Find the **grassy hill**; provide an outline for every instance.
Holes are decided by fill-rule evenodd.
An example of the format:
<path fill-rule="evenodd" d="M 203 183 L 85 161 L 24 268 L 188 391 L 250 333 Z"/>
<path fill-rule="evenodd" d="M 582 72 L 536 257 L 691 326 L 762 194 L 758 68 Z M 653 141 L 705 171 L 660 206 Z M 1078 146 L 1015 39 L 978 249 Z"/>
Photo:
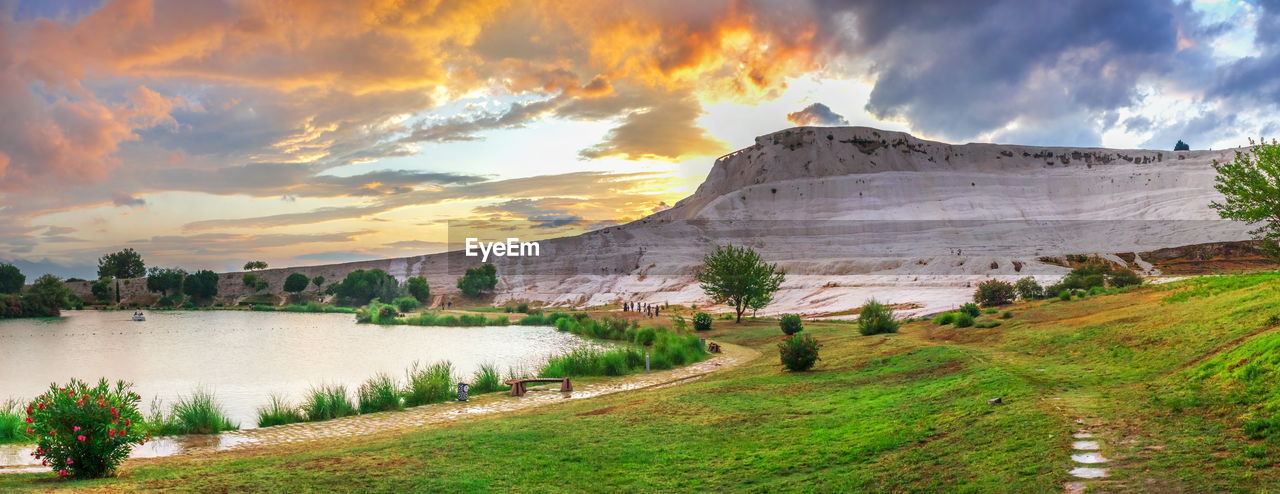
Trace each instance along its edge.
<path fill-rule="evenodd" d="M 325 442 L 190 458 L 170 458 L 129 463 L 120 478 L 84 483 L 51 482 L 46 475 L 0 476 L 0 490 L 68 488 L 105 490 L 184 489 L 203 491 L 622 491 L 777 491 L 1060 492 L 1069 478 L 1072 433 L 1086 428 L 1098 438 L 1111 477 L 1087 483 L 1091 489 L 1109 491 L 1180 492 L 1263 491 L 1280 486 L 1280 397 L 1276 379 L 1280 361 L 1280 274 L 1202 277 L 1076 301 L 1048 301 L 1016 306 L 999 327 L 957 329 L 922 321 L 904 325 L 901 334 L 863 337 L 848 323 L 808 323 L 807 330 L 825 346 L 814 372 L 787 373 L 777 363 L 775 344 L 781 337 L 775 321 L 717 322 L 714 338 L 759 349 L 765 357 L 688 384 L 564 403 L 520 414 L 468 421 L 406 434 L 370 437 L 359 442 Z M 1005 405 L 986 403 L 1001 396 Z"/>

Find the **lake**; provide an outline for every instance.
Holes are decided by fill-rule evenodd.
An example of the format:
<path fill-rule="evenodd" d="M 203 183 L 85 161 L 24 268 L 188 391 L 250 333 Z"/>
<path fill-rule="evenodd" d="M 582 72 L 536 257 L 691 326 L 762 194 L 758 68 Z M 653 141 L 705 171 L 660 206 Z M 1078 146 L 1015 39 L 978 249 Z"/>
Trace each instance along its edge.
<path fill-rule="evenodd" d="M 353 398 L 357 385 L 381 371 L 402 380 L 406 370 L 415 360 L 427 364 L 440 360 L 451 360 L 458 376 L 468 379 L 482 363 L 495 363 L 502 372 L 513 366 L 535 371 L 550 356 L 593 343 L 549 327 L 514 326 L 465 328 L 358 325 L 353 314 L 312 314 L 240 311 L 147 311 L 147 322 L 131 321 L 131 311 L 67 311 L 64 318 L 0 320 L 0 401 L 9 396 L 26 401 L 46 390 L 51 381 L 62 383 L 73 377 L 96 383 L 99 377 L 129 380 L 143 397 L 142 413 L 150 412 L 150 399 L 157 397 L 167 405 L 201 385 L 214 393 L 230 417 L 244 428 L 256 427 L 256 408 L 268 403 L 270 393 L 283 393 L 296 404 L 313 384 L 344 384 Z"/>

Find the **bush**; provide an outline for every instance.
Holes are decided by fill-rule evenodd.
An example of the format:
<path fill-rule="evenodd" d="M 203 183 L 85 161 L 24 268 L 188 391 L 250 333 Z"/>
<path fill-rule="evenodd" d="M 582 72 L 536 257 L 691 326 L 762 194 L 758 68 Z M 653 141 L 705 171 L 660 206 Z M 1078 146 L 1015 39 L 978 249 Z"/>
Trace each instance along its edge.
<path fill-rule="evenodd" d="M 283 397 L 279 395 L 273 394 L 270 397 L 270 404 L 266 406 L 257 408 L 257 412 L 258 418 L 257 423 L 258 427 L 268 427 L 293 423 L 304 422 L 306 418 L 299 409 L 293 406 Z"/>
<path fill-rule="evenodd" d="M 858 324 L 859 332 L 863 335 L 869 335 L 889 333 L 897 333 L 900 323 L 894 320 L 892 310 L 874 299 L 871 299 L 864 303 L 859 312 Z"/>
<path fill-rule="evenodd" d="M 0 263 L 0 294 L 15 294 L 19 293 L 25 284 L 25 277 L 18 268 L 10 264 L 4 263 Z"/>
<path fill-rule="evenodd" d="M 407 313 L 416 310 L 419 306 L 419 300 L 413 297 L 401 297 L 393 300 L 392 304 L 401 312 Z"/>
<path fill-rule="evenodd" d="M 424 277 L 421 276 L 409 277 L 406 282 L 409 295 L 413 297 L 421 303 L 427 303 L 430 297 L 430 288 Z"/>
<path fill-rule="evenodd" d="M 25 420 L 25 405 L 16 399 L 9 399 L 0 404 L 0 444 L 32 442 L 33 437 L 25 432 L 28 426 Z"/>
<path fill-rule="evenodd" d="M 702 312 L 698 312 L 693 318 L 693 326 L 696 331 L 707 331 L 711 329 L 712 325 L 712 318 L 709 314 Z"/>
<path fill-rule="evenodd" d="M 1013 317 L 1013 313 L 1010 311 L 1006 311 L 1001 314 L 1001 318 L 1004 319 L 1009 319 Z"/>
<path fill-rule="evenodd" d="M 1141 277 L 1131 270 L 1127 269 L 1120 269 L 1112 272 L 1107 279 L 1107 283 L 1112 287 L 1117 287 L 1115 288 L 1137 285 L 1141 284 L 1143 281 Z"/>
<path fill-rule="evenodd" d="M 957 313 L 953 312 L 947 312 L 937 316 L 933 321 L 936 324 L 941 325 L 945 325 L 952 324 L 955 320 Z"/>
<path fill-rule="evenodd" d="M 793 335 L 803 330 L 803 324 L 799 315 L 795 314 L 786 314 L 780 317 L 780 327 L 783 333 L 789 336 Z"/>
<path fill-rule="evenodd" d="M 358 412 L 355 405 L 349 399 L 345 386 L 339 385 L 323 385 L 311 388 L 308 392 L 308 398 L 300 408 L 309 421 L 319 421 L 354 415 Z"/>
<path fill-rule="evenodd" d="M 394 300 L 400 295 L 399 284 L 394 277 L 379 269 L 357 270 L 350 273 L 338 284 L 334 291 L 341 305 L 356 306 L 366 305 L 375 298 L 386 301 Z"/>
<path fill-rule="evenodd" d="M 457 288 L 465 295 L 472 297 L 476 297 L 486 292 L 492 291 L 497 285 L 496 267 L 490 263 L 486 263 L 481 266 L 467 269 L 462 277 L 457 280 Z"/>
<path fill-rule="evenodd" d="M 200 270 L 186 277 L 183 282 L 182 289 L 183 293 L 193 298 L 204 300 L 210 299 L 217 295 L 218 291 L 218 275 L 210 270 Z"/>
<path fill-rule="evenodd" d="M 1071 271 L 1060 283 L 1065 287 L 1071 289 L 1085 290 L 1097 286 L 1104 286 L 1107 276 L 1112 273 L 1112 266 L 1107 263 L 1099 261 L 1091 261 L 1086 264 Z"/>
<path fill-rule="evenodd" d="M 959 312 L 964 313 L 970 316 L 975 318 L 981 315 L 981 310 L 977 304 L 971 303 L 966 303 L 959 308 Z"/>
<path fill-rule="evenodd" d="M 238 424 L 233 423 L 227 418 L 224 410 L 211 392 L 203 388 L 198 388 L 188 397 L 180 397 L 172 406 L 167 417 L 160 410 L 154 410 L 149 425 L 152 432 L 162 435 L 215 434 L 225 431 L 239 429 Z"/>
<path fill-rule="evenodd" d="M 484 363 L 479 366 L 468 391 L 473 394 L 481 394 L 505 390 L 509 388 L 504 383 L 495 365 L 488 363 Z"/>
<path fill-rule="evenodd" d="M 452 364 L 447 361 L 441 361 L 426 367 L 421 367 L 419 363 L 415 362 L 408 371 L 407 378 L 408 383 L 404 395 L 405 406 L 410 407 L 446 401 L 453 395 L 453 371 Z"/>
<path fill-rule="evenodd" d="M 1061 301 L 1070 301 L 1072 298 L 1073 290 L 1064 290 L 1059 293 L 1058 298 Z"/>
<path fill-rule="evenodd" d="M 815 339 L 806 334 L 797 334 L 787 338 L 778 345 L 781 363 L 790 371 L 806 371 L 812 368 L 819 359 L 819 350 L 821 346 Z"/>
<path fill-rule="evenodd" d="M 985 281 L 979 284 L 973 296 L 975 302 L 983 306 L 993 306 L 1006 305 L 1012 302 L 1016 298 L 1016 293 L 1014 285 L 1003 281 L 993 279 Z"/>
<path fill-rule="evenodd" d="M 979 321 L 973 327 L 981 329 L 992 328 L 1000 326 L 1002 322 L 996 321 Z"/>
<path fill-rule="evenodd" d="M 283 290 L 290 293 L 297 294 L 305 290 L 310 285 L 311 281 L 305 274 L 296 272 L 289 275 L 285 280 L 283 284 Z"/>
<path fill-rule="evenodd" d="M 384 373 L 379 373 L 361 384 L 357 392 L 359 413 L 370 413 L 386 411 L 399 410 L 403 408 L 399 391 L 394 379 Z"/>
<path fill-rule="evenodd" d="M 958 328 L 962 328 L 969 327 L 974 325 L 974 319 L 972 315 L 967 312 L 957 312 L 955 318 L 954 323 L 954 327 Z"/>
<path fill-rule="evenodd" d="M 652 328 L 645 328 L 636 331 L 631 341 L 634 344 L 647 346 L 652 345 L 654 340 L 658 337 L 658 332 Z"/>
<path fill-rule="evenodd" d="M 62 477 L 97 478 L 111 475 L 120 463 L 127 458 L 134 444 L 144 444 L 147 438 L 136 425 L 143 421 L 137 407 L 141 397 L 132 392 L 130 384 L 120 381 L 111 387 L 104 378 L 93 388 L 81 381 L 73 379 L 65 386 L 50 385 L 50 389 L 27 405 L 25 421 L 28 426 L 24 432 L 36 438 L 35 457 Z"/>
<path fill-rule="evenodd" d="M 1018 280 L 1014 285 L 1014 289 L 1020 299 L 1029 301 L 1043 298 L 1045 294 L 1044 288 L 1036 281 L 1034 277 L 1026 277 Z"/>

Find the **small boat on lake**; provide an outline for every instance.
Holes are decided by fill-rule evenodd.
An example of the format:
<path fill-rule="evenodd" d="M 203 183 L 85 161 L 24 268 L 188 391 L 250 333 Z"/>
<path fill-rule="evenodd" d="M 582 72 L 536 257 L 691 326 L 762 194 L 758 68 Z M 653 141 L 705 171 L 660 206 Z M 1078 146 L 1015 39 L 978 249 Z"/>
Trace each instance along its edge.
<path fill-rule="evenodd" d="M 144 321 L 146 320 L 145 315 L 141 312 L 135 312 L 132 317 L 133 322 L 134 321 Z"/>

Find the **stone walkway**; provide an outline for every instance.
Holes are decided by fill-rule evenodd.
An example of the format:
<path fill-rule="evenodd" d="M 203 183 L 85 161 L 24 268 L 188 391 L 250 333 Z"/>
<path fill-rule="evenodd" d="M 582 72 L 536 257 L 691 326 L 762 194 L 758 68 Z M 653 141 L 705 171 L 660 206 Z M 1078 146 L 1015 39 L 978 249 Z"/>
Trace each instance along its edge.
<path fill-rule="evenodd" d="M 722 353 L 702 362 L 679 368 L 601 380 L 587 384 L 575 384 L 573 392 L 563 393 L 559 391 L 559 384 L 531 387 L 524 397 L 512 397 L 505 393 L 493 393 L 475 396 L 468 402 L 449 402 L 420 406 L 401 411 L 366 414 L 318 422 L 308 422 L 227 432 L 213 435 L 160 438 L 134 450 L 130 458 L 145 458 L 239 450 L 328 439 L 349 438 L 389 432 L 402 432 L 435 424 L 449 423 L 462 419 L 528 409 L 566 401 L 600 396 L 619 392 L 670 386 L 698 379 L 710 373 L 734 367 L 762 356 L 756 350 L 720 342 Z M 0 451 L 0 460 L 18 461 L 14 463 L 0 462 L 0 474 L 27 471 L 46 471 L 21 460 L 30 449 L 7 452 Z"/>
<path fill-rule="evenodd" d="M 1087 488 L 1085 480 L 1104 478 L 1108 477 L 1109 469 L 1104 467 L 1109 460 L 1099 452 L 1100 446 L 1093 433 L 1086 428 L 1082 428 L 1073 435 L 1074 440 L 1072 444 L 1073 453 L 1070 458 L 1079 466 L 1069 471 L 1070 475 L 1082 480 L 1067 482 L 1064 491 L 1069 494 L 1077 494 L 1084 493 Z M 1082 423 L 1082 420 L 1077 419 L 1077 423 Z"/>

